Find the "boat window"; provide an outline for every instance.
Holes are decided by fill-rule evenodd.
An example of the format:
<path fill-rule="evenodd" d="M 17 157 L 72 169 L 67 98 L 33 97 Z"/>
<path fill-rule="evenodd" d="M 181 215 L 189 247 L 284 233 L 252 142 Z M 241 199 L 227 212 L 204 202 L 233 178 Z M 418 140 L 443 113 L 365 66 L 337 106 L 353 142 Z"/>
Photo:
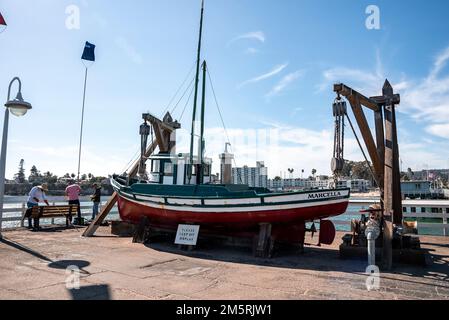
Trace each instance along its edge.
<path fill-rule="evenodd" d="M 152 163 L 152 170 L 150 170 L 154 173 L 159 173 L 160 171 L 160 161 L 158 160 L 153 160 Z"/>
<path fill-rule="evenodd" d="M 208 165 L 204 165 L 203 170 L 203 175 L 205 176 L 209 176 L 210 174 L 210 166 Z"/>
<path fill-rule="evenodd" d="M 165 162 L 164 167 L 164 173 L 166 176 L 170 176 L 173 175 L 173 164 L 170 162 Z"/>
<path fill-rule="evenodd" d="M 403 213 L 407 213 L 407 208 L 405 207 L 403 207 Z"/>
<path fill-rule="evenodd" d="M 421 213 L 426 213 L 426 208 L 424 207 L 421 208 Z"/>
<path fill-rule="evenodd" d="M 449 214 L 449 208 L 446 208 L 446 213 Z"/>
<path fill-rule="evenodd" d="M 411 211 L 412 213 L 416 213 L 416 207 L 411 207 Z"/>

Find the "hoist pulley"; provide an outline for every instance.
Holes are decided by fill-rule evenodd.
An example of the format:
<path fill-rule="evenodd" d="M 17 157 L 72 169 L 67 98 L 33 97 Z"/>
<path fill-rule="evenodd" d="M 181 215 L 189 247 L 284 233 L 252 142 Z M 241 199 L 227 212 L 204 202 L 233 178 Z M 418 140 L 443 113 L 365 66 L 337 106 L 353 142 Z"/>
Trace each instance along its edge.
<path fill-rule="evenodd" d="M 333 104 L 333 114 L 335 118 L 334 148 L 332 161 L 331 166 L 332 171 L 335 177 L 340 176 L 343 170 L 345 161 L 344 158 L 344 149 L 345 127 L 345 117 L 347 113 L 347 106 L 345 101 L 339 96 L 335 100 Z"/>
<path fill-rule="evenodd" d="M 152 128 L 149 124 L 148 126 L 146 119 L 143 124 L 140 126 L 141 144 L 141 154 L 138 172 L 139 175 L 143 177 L 146 173 L 146 160 L 145 156 L 147 148 L 148 142 L 148 137 L 151 133 L 152 135 Z"/>

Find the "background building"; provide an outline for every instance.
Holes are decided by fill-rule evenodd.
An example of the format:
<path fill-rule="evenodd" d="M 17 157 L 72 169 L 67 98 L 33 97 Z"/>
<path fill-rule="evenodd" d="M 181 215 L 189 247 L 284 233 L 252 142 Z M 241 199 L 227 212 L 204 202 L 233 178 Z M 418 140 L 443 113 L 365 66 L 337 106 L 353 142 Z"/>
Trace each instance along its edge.
<path fill-rule="evenodd" d="M 318 177 L 314 179 L 302 179 L 298 178 L 294 179 L 270 179 L 268 182 L 268 188 L 272 190 L 286 190 L 284 191 L 292 190 L 290 191 L 297 190 L 323 189 L 329 188 L 329 183 L 332 181 L 328 179 L 323 179 L 323 177 Z"/>
<path fill-rule="evenodd" d="M 337 187 L 340 188 L 350 188 L 352 193 L 361 193 L 368 192 L 371 187 L 371 182 L 367 180 L 361 179 L 352 179 L 350 180 L 341 180 L 337 182 Z"/>
<path fill-rule="evenodd" d="M 246 166 L 239 168 L 232 168 L 232 176 L 234 184 L 246 184 L 252 187 L 257 187 L 268 188 L 268 168 L 264 166 L 264 162 L 257 162 L 255 167 L 250 167 Z"/>

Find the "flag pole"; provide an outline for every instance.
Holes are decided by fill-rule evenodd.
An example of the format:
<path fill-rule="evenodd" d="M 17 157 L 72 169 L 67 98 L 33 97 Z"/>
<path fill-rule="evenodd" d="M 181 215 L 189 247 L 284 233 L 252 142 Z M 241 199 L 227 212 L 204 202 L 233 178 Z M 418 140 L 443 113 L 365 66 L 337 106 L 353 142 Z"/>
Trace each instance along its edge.
<path fill-rule="evenodd" d="M 77 180 L 80 184 L 81 165 L 82 145 L 83 140 L 84 118 L 85 108 L 86 92 L 87 88 L 88 70 L 91 65 L 95 62 L 95 45 L 88 42 L 86 42 L 82 57 L 81 58 L 85 67 L 84 91 L 83 92 L 82 114 L 81 119 L 80 136 L 79 143 L 78 166 L 78 171 Z M 86 63 L 83 61 L 89 61 L 93 63 L 91 64 L 88 62 Z"/>
<path fill-rule="evenodd" d="M 86 92 L 88 73 L 88 68 L 85 64 L 85 74 L 84 87 L 83 98 L 82 111 L 81 124 L 80 133 L 79 150 L 78 167 L 78 171 L 77 180 L 79 184 L 80 182 L 80 176 L 81 162 L 82 146 L 83 136 L 84 120 L 85 104 Z"/>

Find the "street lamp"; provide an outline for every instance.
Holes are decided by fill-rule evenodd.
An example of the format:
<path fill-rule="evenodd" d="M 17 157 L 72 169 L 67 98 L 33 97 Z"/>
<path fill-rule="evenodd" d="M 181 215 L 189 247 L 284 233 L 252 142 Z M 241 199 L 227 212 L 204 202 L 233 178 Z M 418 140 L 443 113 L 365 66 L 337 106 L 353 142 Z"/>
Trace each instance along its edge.
<path fill-rule="evenodd" d="M 5 176 L 6 162 L 7 146 L 9 115 L 10 111 L 14 115 L 18 117 L 24 116 L 32 107 L 31 104 L 25 101 L 24 100 L 21 93 L 21 80 L 16 76 L 9 84 L 7 101 L 5 104 L 5 111 L 3 133 L 2 142 L 0 162 L 0 240 L 2 237 L 1 233 L 2 229 L 3 208 L 5 185 Z M 16 80 L 19 85 L 19 89 L 16 98 L 13 100 L 11 100 L 11 87 Z"/>

